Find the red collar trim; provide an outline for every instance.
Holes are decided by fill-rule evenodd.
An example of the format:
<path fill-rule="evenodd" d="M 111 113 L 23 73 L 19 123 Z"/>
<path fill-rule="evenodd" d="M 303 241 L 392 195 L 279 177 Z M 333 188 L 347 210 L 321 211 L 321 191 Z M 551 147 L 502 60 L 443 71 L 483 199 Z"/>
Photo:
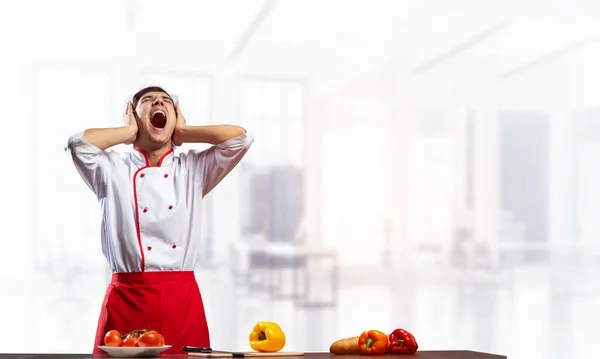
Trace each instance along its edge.
<path fill-rule="evenodd" d="M 159 160 L 157 165 L 155 166 L 157 167 L 161 167 L 162 165 L 163 160 L 170 154 L 173 153 L 173 149 L 170 149 L 170 150 L 163 154 Z M 133 147 L 133 149 L 141 153 L 144 157 L 146 164 L 147 167 L 151 167 L 149 163 L 149 159 L 147 155 L 144 151 L 139 148 L 135 147 Z"/>

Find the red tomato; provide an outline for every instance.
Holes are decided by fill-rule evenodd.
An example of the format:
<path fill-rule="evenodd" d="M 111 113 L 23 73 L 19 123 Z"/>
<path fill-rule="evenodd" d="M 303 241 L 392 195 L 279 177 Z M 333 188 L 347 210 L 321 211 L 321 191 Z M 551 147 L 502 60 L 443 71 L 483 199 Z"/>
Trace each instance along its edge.
<path fill-rule="evenodd" d="M 128 334 L 122 344 L 123 347 L 136 347 L 138 343 L 138 339 L 140 339 L 136 336 L 138 335 Z"/>
<path fill-rule="evenodd" d="M 148 331 L 140 336 L 138 340 L 138 346 L 141 347 L 153 347 L 164 346 L 164 338 L 158 332 L 154 331 Z"/>
<path fill-rule="evenodd" d="M 106 333 L 104 338 L 104 342 L 106 346 L 114 347 L 118 347 L 122 345 L 123 341 L 122 341 L 120 332 L 116 330 L 110 330 L 110 331 Z"/>
<path fill-rule="evenodd" d="M 160 340 L 159 341 L 159 346 L 164 346 L 166 343 L 163 335 L 159 333 L 158 334 Z"/>

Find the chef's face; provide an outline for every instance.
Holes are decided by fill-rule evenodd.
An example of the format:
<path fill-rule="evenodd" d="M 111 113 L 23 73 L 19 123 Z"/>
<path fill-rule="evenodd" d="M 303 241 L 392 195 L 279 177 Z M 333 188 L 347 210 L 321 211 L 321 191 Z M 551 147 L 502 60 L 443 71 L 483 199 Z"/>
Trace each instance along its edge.
<path fill-rule="evenodd" d="M 138 138 L 144 143 L 152 147 L 160 147 L 170 142 L 176 122 L 176 112 L 172 98 L 166 93 L 159 91 L 152 91 L 144 94 L 139 100 L 135 110 L 138 116 Z"/>

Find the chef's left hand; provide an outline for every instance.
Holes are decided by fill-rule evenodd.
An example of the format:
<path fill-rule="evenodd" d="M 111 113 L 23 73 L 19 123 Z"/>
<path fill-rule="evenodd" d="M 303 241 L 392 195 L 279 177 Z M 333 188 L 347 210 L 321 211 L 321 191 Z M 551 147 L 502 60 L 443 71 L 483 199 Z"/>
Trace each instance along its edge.
<path fill-rule="evenodd" d="M 180 107 L 179 101 L 177 101 L 176 108 L 176 121 L 175 128 L 173 132 L 173 136 L 172 136 L 174 144 L 177 146 L 181 146 L 183 142 L 180 138 L 178 130 L 185 126 L 186 126 L 186 122 L 181 110 Z"/>

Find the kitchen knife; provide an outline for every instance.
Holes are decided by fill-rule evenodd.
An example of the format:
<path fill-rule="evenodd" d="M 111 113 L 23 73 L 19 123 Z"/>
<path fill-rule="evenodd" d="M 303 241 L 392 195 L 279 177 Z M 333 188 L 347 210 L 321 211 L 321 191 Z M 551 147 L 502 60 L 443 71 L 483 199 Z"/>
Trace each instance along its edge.
<path fill-rule="evenodd" d="M 244 357 L 246 353 L 240 352 L 223 351 L 215 350 L 211 349 L 213 348 L 207 347 L 206 347 L 184 346 L 183 346 L 182 350 L 186 352 L 205 353 L 209 354 L 212 353 L 217 353 L 230 354 L 234 357 Z"/>

